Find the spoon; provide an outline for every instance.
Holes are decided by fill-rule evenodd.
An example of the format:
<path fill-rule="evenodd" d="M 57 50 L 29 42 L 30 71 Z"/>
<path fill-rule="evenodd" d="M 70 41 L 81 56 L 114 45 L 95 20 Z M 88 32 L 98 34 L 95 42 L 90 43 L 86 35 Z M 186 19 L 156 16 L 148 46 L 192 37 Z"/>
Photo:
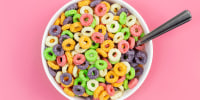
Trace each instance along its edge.
<path fill-rule="evenodd" d="M 137 42 L 135 47 L 139 46 L 159 36 L 179 26 L 185 23 L 190 21 L 192 18 L 191 13 L 187 10 L 186 10 L 182 12 L 168 21 L 157 28 L 143 37 L 139 40 Z"/>

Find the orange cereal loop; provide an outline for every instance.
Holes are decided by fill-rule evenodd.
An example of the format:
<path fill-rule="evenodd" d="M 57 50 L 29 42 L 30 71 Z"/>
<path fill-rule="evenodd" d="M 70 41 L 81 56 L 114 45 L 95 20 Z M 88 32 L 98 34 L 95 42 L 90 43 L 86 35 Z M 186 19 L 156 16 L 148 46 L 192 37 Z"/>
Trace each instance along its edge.
<path fill-rule="evenodd" d="M 119 20 L 119 16 L 114 16 L 113 20 L 119 21 L 117 20 Z"/>
<path fill-rule="evenodd" d="M 79 44 L 82 49 L 87 49 L 91 47 L 92 43 L 92 42 L 89 37 L 85 36 L 81 36 L 79 40 Z"/>
<path fill-rule="evenodd" d="M 111 85 L 114 87 L 119 87 L 123 85 L 123 81 L 120 83 L 112 83 Z"/>
<path fill-rule="evenodd" d="M 107 8 L 107 12 L 109 12 L 110 8 L 110 4 L 108 2 L 104 1 L 100 2 L 104 4 L 105 4 Z"/>
<path fill-rule="evenodd" d="M 72 64 L 70 64 L 68 69 L 68 73 L 72 74 L 73 72 L 74 65 Z"/>
<path fill-rule="evenodd" d="M 61 15 L 60 21 L 61 20 L 60 24 L 63 25 L 63 23 L 65 19 L 65 14 L 64 11 Z"/>
<path fill-rule="evenodd" d="M 101 56 L 105 58 L 106 57 L 108 57 L 108 54 L 101 48 L 97 48 L 96 50 Z"/>
<path fill-rule="evenodd" d="M 99 100 L 108 100 L 110 96 L 109 95 L 107 92 L 108 91 L 102 91 L 104 92 L 100 93 Z"/>
<path fill-rule="evenodd" d="M 64 93 L 65 93 L 69 96 L 74 97 L 75 95 L 72 90 L 71 88 L 64 88 Z"/>
<path fill-rule="evenodd" d="M 47 61 L 48 66 L 53 69 L 56 70 L 60 69 L 59 65 L 57 65 L 56 61 Z"/>
<path fill-rule="evenodd" d="M 91 2 L 90 0 L 83 0 L 79 2 L 78 3 L 78 7 L 80 8 L 84 6 L 88 6 Z"/>
<path fill-rule="evenodd" d="M 114 48 L 114 42 L 111 40 L 107 40 L 105 41 L 101 44 L 101 48 L 106 52 L 108 52 L 112 49 Z"/>
<path fill-rule="evenodd" d="M 69 29 L 70 29 L 71 24 L 66 24 L 62 26 L 62 31 Z"/>
<path fill-rule="evenodd" d="M 90 96 L 86 93 L 85 93 L 81 96 L 86 97 Z"/>
<path fill-rule="evenodd" d="M 114 38 L 115 34 L 113 34 L 109 32 L 108 31 L 108 35 L 110 38 Z"/>
<path fill-rule="evenodd" d="M 72 82 L 68 85 L 66 85 L 61 82 L 61 85 L 66 88 L 68 88 L 72 86 L 73 86 L 74 82 L 74 79 L 72 77 Z"/>
<path fill-rule="evenodd" d="M 96 88 L 94 92 L 93 97 L 96 99 L 98 99 L 101 92 L 104 91 L 104 87 L 102 86 L 100 86 Z"/>
<path fill-rule="evenodd" d="M 143 65 L 142 64 L 138 64 L 138 68 L 139 67 L 143 68 Z"/>
<path fill-rule="evenodd" d="M 57 18 L 54 24 L 55 25 L 60 25 L 61 19 L 59 18 Z"/>
<path fill-rule="evenodd" d="M 80 14 L 80 9 L 81 9 L 80 7 L 77 11 L 78 14 Z"/>
<path fill-rule="evenodd" d="M 109 83 L 114 83 L 118 80 L 119 76 L 112 71 L 109 71 L 105 77 L 106 81 Z"/>
<path fill-rule="evenodd" d="M 66 53 L 65 51 L 65 56 L 66 54 L 68 64 L 70 64 L 70 66 L 73 62 L 72 54 L 68 51 Z"/>
<path fill-rule="evenodd" d="M 95 32 L 99 32 L 99 30 L 102 30 L 101 34 L 102 33 L 104 36 L 106 34 L 106 30 L 107 30 L 105 26 L 103 25 L 97 25 L 95 28 Z"/>
<path fill-rule="evenodd" d="M 62 46 L 63 50 L 68 51 L 73 50 L 75 46 L 76 43 L 73 39 L 69 38 L 65 40 L 64 40 L 62 44 Z"/>
<path fill-rule="evenodd" d="M 119 63 L 115 64 L 114 68 L 114 72 L 119 76 L 124 76 L 126 74 L 127 70 L 127 68 L 124 63 Z"/>
<path fill-rule="evenodd" d="M 121 26 L 124 28 L 127 27 L 125 24 Z"/>
<path fill-rule="evenodd" d="M 82 26 L 80 22 L 75 22 L 77 23 L 73 23 L 70 27 L 70 31 L 76 33 L 74 32 L 78 32 L 82 30 Z"/>

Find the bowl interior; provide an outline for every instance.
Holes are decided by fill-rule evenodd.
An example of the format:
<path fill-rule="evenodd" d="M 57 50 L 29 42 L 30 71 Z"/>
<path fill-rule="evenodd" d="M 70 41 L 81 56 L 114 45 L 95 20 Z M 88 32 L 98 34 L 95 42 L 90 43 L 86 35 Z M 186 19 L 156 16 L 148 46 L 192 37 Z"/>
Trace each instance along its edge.
<path fill-rule="evenodd" d="M 64 12 L 67 7 L 72 4 L 81 0 L 74 0 L 67 3 L 55 13 L 49 22 L 45 30 L 43 37 L 41 51 L 42 61 L 45 72 L 48 78 L 52 84 L 62 95 L 71 100 L 82 100 L 82 98 L 76 97 L 71 97 L 67 95 L 64 93 L 62 88 L 58 85 L 54 79 L 50 74 L 48 70 L 48 67 L 45 59 L 43 55 L 43 52 L 45 48 L 45 40 L 48 34 L 48 31 L 51 26 L 60 15 L 63 11 Z M 138 84 L 132 89 L 126 90 L 123 94 L 119 99 L 122 100 L 128 97 L 136 91 L 142 84 L 146 78 L 149 72 L 151 65 L 153 57 L 153 46 L 152 41 L 150 41 L 145 44 L 145 50 L 147 54 L 147 63 L 142 67 L 144 67 L 144 71 L 142 75 L 140 76 Z M 128 8 L 131 13 L 136 16 L 140 23 L 143 28 L 145 34 L 149 33 L 149 30 L 145 22 L 139 13 L 132 7 L 128 4 L 122 0 L 107 0 L 114 3 L 118 3 L 124 7 Z"/>

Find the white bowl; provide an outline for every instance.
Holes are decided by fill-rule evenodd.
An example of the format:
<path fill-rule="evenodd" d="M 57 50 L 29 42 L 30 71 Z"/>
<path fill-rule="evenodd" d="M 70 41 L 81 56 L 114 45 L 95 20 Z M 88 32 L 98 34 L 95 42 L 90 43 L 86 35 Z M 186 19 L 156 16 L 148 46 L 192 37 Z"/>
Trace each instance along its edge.
<path fill-rule="evenodd" d="M 42 41 L 41 48 L 41 54 L 43 66 L 46 74 L 48 78 L 52 84 L 62 95 L 71 100 L 82 100 L 81 98 L 77 97 L 71 97 L 67 95 L 64 93 L 62 88 L 58 85 L 54 79 L 50 74 L 48 70 L 48 67 L 45 59 L 43 55 L 43 52 L 45 48 L 45 40 L 48 34 L 48 32 L 50 28 L 54 23 L 55 21 L 66 8 L 70 5 L 76 2 L 81 1 L 79 0 L 73 0 L 67 3 L 56 12 L 51 19 L 48 24 L 45 30 Z M 123 94 L 119 100 L 121 100 L 125 99 L 134 93 L 142 84 L 146 78 L 149 72 L 151 65 L 153 57 L 153 46 L 152 41 L 150 41 L 145 44 L 145 50 L 147 54 L 148 58 L 147 57 L 147 62 L 144 66 L 144 71 L 142 75 L 140 76 L 138 84 L 132 89 L 126 90 Z M 149 33 L 149 30 L 145 22 L 139 13 L 131 6 L 122 0 L 107 0 L 113 2 L 118 3 L 124 7 L 128 8 L 130 12 L 136 16 L 140 23 L 143 28 L 145 34 Z"/>

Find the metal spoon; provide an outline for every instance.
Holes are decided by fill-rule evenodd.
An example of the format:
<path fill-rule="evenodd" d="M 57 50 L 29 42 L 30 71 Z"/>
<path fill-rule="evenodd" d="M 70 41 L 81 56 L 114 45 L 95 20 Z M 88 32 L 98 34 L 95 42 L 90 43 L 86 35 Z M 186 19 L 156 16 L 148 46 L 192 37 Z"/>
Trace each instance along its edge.
<path fill-rule="evenodd" d="M 182 12 L 165 23 L 154 30 L 140 39 L 140 40 L 137 41 L 136 46 L 136 47 L 149 41 L 169 31 L 189 21 L 192 19 L 191 13 L 187 10 L 186 10 Z"/>

